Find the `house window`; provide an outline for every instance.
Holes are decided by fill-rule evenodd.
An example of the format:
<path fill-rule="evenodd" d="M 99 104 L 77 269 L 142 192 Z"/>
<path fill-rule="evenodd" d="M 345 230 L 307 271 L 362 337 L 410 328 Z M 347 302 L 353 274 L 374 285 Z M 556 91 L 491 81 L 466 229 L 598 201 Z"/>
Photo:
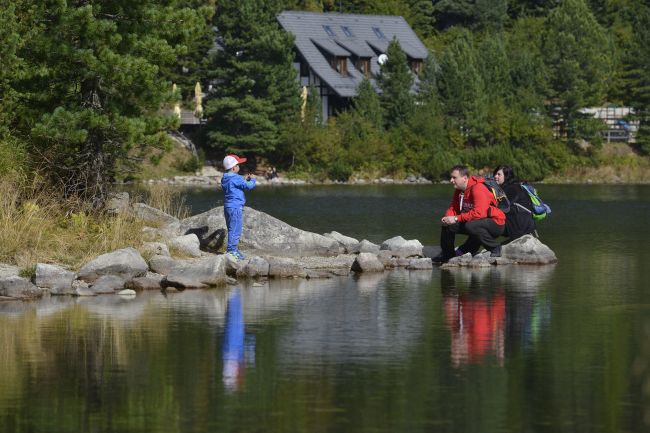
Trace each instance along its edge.
<path fill-rule="evenodd" d="M 410 68 L 413 73 L 417 75 L 421 72 L 422 66 L 422 61 L 418 60 L 410 60 L 409 63 Z"/>
<path fill-rule="evenodd" d="M 341 26 L 341 28 L 344 34 L 349 37 L 353 37 L 354 36 L 349 27 L 345 26 Z"/>
<path fill-rule="evenodd" d="M 360 71 L 367 77 L 369 77 L 370 69 L 370 59 L 368 58 L 358 58 L 355 63 L 355 67 Z"/>
<path fill-rule="evenodd" d="M 336 37 L 336 35 L 332 29 L 329 25 L 322 25 L 323 29 L 324 29 L 328 36 L 332 37 Z"/>
<path fill-rule="evenodd" d="M 378 38 L 381 39 L 386 39 L 386 38 L 381 29 L 377 27 L 372 27 L 373 31 Z"/>
<path fill-rule="evenodd" d="M 331 67 L 341 74 L 341 76 L 346 77 L 348 76 L 347 67 L 347 58 L 345 57 L 334 57 L 330 58 L 330 63 Z"/>

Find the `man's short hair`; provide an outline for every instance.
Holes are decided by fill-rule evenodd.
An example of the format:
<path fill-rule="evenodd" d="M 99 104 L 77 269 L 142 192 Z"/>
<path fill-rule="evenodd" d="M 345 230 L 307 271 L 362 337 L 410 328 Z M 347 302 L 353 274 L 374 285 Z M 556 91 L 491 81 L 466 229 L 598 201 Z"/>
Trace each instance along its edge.
<path fill-rule="evenodd" d="M 469 177 L 470 175 L 470 173 L 468 167 L 464 165 L 456 165 L 451 168 L 450 173 L 452 173 L 454 171 L 458 171 L 461 176 L 465 177 Z"/>

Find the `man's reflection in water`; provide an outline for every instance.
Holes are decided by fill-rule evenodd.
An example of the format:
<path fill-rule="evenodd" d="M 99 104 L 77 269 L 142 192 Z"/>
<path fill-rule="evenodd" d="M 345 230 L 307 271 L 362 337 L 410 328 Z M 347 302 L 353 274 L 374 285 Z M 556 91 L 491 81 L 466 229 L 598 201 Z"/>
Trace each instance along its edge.
<path fill-rule="evenodd" d="M 224 387 L 229 391 L 236 391 L 240 389 L 244 381 L 245 365 L 245 356 L 254 356 L 254 338 L 245 339 L 243 308 L 241 294 L 241 290 L 237 287 L 229 296 L 226 309 L 223 348 L 223 379 Z"/>
<path fill-rule="evenodd" d="M 529 275 L 522 274 L 519 270 L 513 272 L 490 269 L 462 269 L 446 270 L 441 273 L 444 305 L 446 321 L 451 334 L 451 357 L 453 366 L 458 367 L 464 364 L 473 364 L 482 363 L 490 353 L 496 358 L 498 365 L 503 365 L 504 355 L 520 349 L 529 350 L 535 343 L 537 332 L 549 322 L 548 303 L 541 303 L 536 300 L 536 294 L 540 284 L 540 275 L 535 275 L 536 270 L 528 268 Z M 513 287 L 506 293 L 504 286 Z"/>

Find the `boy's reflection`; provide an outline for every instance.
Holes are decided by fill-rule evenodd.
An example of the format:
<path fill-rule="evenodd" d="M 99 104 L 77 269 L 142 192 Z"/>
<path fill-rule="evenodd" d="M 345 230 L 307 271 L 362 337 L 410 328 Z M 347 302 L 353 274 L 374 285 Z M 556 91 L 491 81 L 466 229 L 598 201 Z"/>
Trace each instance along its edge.
<path fill-rule="evenodd" d="M 242 299 L 240 289 L 236 288 L 229 296 L 226 309 L 223 348 L 223 382 L 226 389 L 230 391 L 236 391 L 243 385 L 245 369 L 245 352 L 246 350 Z"/>

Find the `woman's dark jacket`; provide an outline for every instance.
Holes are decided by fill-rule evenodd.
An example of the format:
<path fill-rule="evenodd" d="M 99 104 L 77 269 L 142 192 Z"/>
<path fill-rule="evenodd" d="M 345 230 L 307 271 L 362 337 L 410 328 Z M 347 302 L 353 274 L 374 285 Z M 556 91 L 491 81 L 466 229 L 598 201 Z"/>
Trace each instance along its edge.
<path fill-rule="evenodd" d="M 501 185 L 510 202 L 510 210 L 506 215 L 506 226 L 504 235 L 509 237 L 509 242 L 524 235 L 533 233 L 535 230 L 535 223 L 532 217 L 532 212 L 533 206 L 530 198 L 519 182 L 510 182 Z M 525 209 L 520 208 L 522 205 Z"/>

